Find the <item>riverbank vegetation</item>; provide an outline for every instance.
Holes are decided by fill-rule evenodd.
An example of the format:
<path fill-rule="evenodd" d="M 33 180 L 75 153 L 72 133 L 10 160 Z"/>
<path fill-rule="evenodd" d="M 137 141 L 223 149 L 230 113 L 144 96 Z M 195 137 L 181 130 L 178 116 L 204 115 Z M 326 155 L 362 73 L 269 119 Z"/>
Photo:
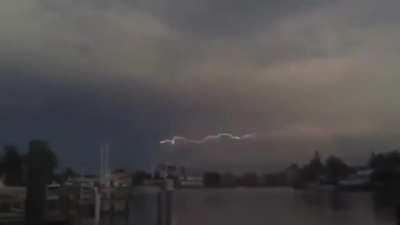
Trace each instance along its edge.
<path fill-rule="evenodd" d="M 29 147 L 27 151 L 21 151 L 17 146 L 13 145 L 7 145 L 3 147 L 3 152 L 0 156 L 0 177 L 3 181 L 5 185 L 10 186 L 26 186 L 29 181 L 29 174 L 32 170 L 37 168 L 36 164 L 35 166 L 30 165 L 30 163 L 35 157 L 39 157 L 40 161 L 39 165 L 47 169 L 44 172 L 48 173 L 47 183 L 51 182 L 51 181 L 60 179 L 61 174 L 55 174 L 54 171 L 58 165 L 58 159 L 56 155 L 49 145 L 46 141 L 36 140 L 30 141 Z M 37 150 L 39 146 L 42 150 Z"/>
<path fill-rule="evenodd" d="M 400 152 L 394 151 L 379 153 L 372 153 L 369 159 L 364 165 L 358 166 L 353 166 L 348 164 L 338 156 L 330 155 L 324 158 L 316 151 L 309 161 L 302 165 L 295 163 L 280 171 L 269 173 L 251 172 L 251 171 L 240 174 L 230 172 L 204 171 L 202 178 L 204 187 L 218 188 L 223 187 L 277 187 L 288 186 L 298 188 L 305 188 L 318 185 L 320 186 L 327 185 L 345 188 L 352 187 L 370 189 L 395 189 L 400 187 Z M 5 184 L 9 186 L 26 186 L 29 178 L 29 161 L 32 156 L 32 151 L 21 151 L 17 146 L 11 145 L 3 146 L 3 151 L 0 155 L 0 176 Z M 54 181 L 61 184 L 68 180 L 68 178 L 81 176 L 71 168 L 67 168 L 57 173 L 51 172 L 49 175 L 48 183 Z M 160 179 L 160 174 L 153 174 L 140 170 L 132 173 L 132 186 L 144 184 L 146 180 L 156 179 Z M 58 159 L 47 142 L 41 142 L 46 148 L 49 166 L 53 172 L 57 166 Z"/>
<path fill-rule="evenodd" d="M 289 166 L 284 170 L 273 173 L 263 173 L 248 172 L 240 175 L 229 173 L 221 173 L 213 171 L 204 172 L 203 178 L 205 187 L 235 187 L 239 186 L 252 187 L 277 187 L 288 186 L 296 188 L 303 188 L 319 186 L 327 186 L 352 189 L 357 190 L 365 189 L 369 190 L 386 189 L 397 189 L 400 185 L 400 153 L 396 150 L 394 151 L 379 153 L 372 153 L 368 162 L 361 166 L 353 166 L 349 165 L 340 158 L 333 155 L 328 156 L 325 160 L 321 159 L 319 152 L 315 152 L 314 156 L 305 164 L 301 166 L 295 163 Z"/>

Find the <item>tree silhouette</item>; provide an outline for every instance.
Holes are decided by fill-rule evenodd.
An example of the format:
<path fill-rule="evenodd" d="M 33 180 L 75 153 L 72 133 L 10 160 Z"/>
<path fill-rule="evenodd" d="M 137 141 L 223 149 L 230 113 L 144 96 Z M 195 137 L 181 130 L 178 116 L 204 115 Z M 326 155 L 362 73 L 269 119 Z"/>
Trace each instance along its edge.
<path fill-rule="evenodd" d="M 73 168 L 68 167 L 59 175 L 61 183 L 62 182 L 66 182 L 69 178 L 73 178 L 79 176 L 79 174 L 72 169 Z"/>
<path fill-rule="evenodd" d="M 400 164 L 400 153 L 396 151 L 391 152 L 375 154 L 371 155 L 371 157 L 369 161 L 369 165 L 374 171 L 371 177 L 373 182 L 381 183 L 386 186 L 400 186 L 400 170 L 399 172 Z"/>
<path fill-rule="evenodd" d="M 4 153 L 2 166 L 3 168 L 3 172 L 5 176 L 5 184 L 11 186 L 16 186 L 21 185 L 22 181 L 22 158 L 18 151 L 17 147 L 12 145 L 9 145 L 4 147 Z"/>
<path fill-rule="evenodd" d="M 255 187 L 259 185 L 259 178 L 257 174 L 253 172 L 249 172 L 242 175 L 239 180 L 240 184 L 240 185 L 248 187 Z"/>
<path fill-rule="evenodd" d="M 339 158 L 334 156 L 330 156 L 326 161 L 325 164 L 325 168 L 326 174 L 328 178 L 331 182 L 335 184 L 341 179 L 345 177 L 351 173 L 352 172 L 352 168 L 350 167 Z"/>
<path fill-rule="evenodd" d="M 308 164 L 304 166 L 302 176 L 305 181 L 313 181 L 318 180 L 323 171 L 323 165 L 321 161 L 320 156 L 318 151 L 316 151 L 313 158 Z"/>
<path fill-rule="evenodd" d="M 57 159 L 55 155 L 49 146 L 47 142 L 39 140 L 34 140 L 30 142 L 28 157 L 28 179 L 27 186 L 26 209 L 26 219 L 27 225 L 41 225 L 45 224 L 46 196 L 46 187 L 48 183 L 50 183 L 53 174 L 53 170 L 57 167 Z"/>
<path fill-rule="evenodd" d="M 217 172 L 205 172 L 203 176 L 203 178 L 204 186 L 209 187 L 219 187 L 221 183 L 221 175 Z"/>
<path fill-rule="evenodd" d="M 132 174 L 132 185 L 134 186 L 143 185 L 146 180 L 151 178 L 151 175 L 145 171 L 139 170 Z"/>

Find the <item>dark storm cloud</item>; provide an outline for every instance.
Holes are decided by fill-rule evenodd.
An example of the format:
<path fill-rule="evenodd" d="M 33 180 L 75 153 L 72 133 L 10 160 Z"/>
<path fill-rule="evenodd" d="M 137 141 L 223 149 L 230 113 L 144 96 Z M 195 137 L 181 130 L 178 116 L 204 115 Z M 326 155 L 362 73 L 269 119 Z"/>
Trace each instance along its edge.
<path fill-rule="evenodd" d="M 2 84 L 7 84 L 1 87 L 2 99 L 1 110 L 0 114 L 2 134 L 0 140 L 1 144 L 17 143 L 24 149 L 28 141 L 35 138 L 42 138 L 50 141 L 61 157 L 62 165 L 72 165 L 78 167 L 85 167 L 91 171 L 97 168 L 97 151 L 100 144 L 110 142 L 113 149 L 113 163 L 115 167 L 124 166 L 132 168 L 139 167 L 147 167 L 152 153 L 157 148 L 159 139 L 168 128 L 168 105 L 164 104 L 162 96 L 143 91 L 144 87 L 136 86 L 132 84 L 128 86 L 118 81 L 108 82 L 106 86 L 98 84 L 85 84 L 81 86 L 47 79 L 40 79 L 30 75 L 36 71 L 25 71 L 17 75 L 14 70 L 14 78 L 0 78 Z M 129 94 L 133 88 L 137 97 Z M 130 157 L 135 155 L 139 157 Z"/>
<path fill-rule="evenodd" d="M 270 28 L 278 20 L 287 16 L 299 13 L 311 7 L 321 4 L 326 1 L 317 1 L 311 0 L 301 1 L 279 0 L 253 0 L 245 1 L 223 0 L 219 1 L 205 0 L 201 1 L 193 0 L 173 0 L 168 2 L 159 0 L 153 1 L 146 1 L 138 0 L 135 5 L 142 8 L 159 15 L 169 24 L 179 30 L 190 33 L 196 38 L 205 36 L 213 38 L 222 36 L 225 38 L 231 38 L 237 36 L 243 36 L 251 35 L 258 32 L 262 29 Z"/>
<path fill-rule="evenodd" d="M 199 167 L 205 163 L 210 167 L 261 168 L 273 168 L 297 160 L 305 160 L 316 148 L 326 153 L 335 153 L 355 161 L 372 149 L 378 150 L 396 145 L 396 138 L 400 135 L 396 121 L 400 108 L 397 84 L 400 80 L 397 60 L 400 50 L 396 47 L 400 34 L 398 27 L 398 1 L 391 0 L 321 1 L 277 1 L 145 0 L 128 1 L 60 0 L 3 0 L 0 4 L 0 94 L 1 142 L 25 143 L 36 137 L 48 139 L 57 147 L 66 164 L 82 165 L 84 160 L 94 169 L 96 149 L 103 142 L 112 142 L 115 166 L 150 166 L 158 160 L 176 158 Z M 158 145 L 161 140 L 176 136 L 196 140 L 222 131 L 233 134 L 257 133 L 257 138 L 249 142 L 215 144 L 195 147 L 173 146 L 166 150 Z"/>
<path fill-rule="evenodd" d="M 120 0 L 112 1 L 106 0 L 96 1 L 92 0 L 76 1 L 55 1 L 41 0 L 40 3 L 47 9 L 51 11 L 55 11 L 63 15 L 69 15 L 72 8 L 75 11 L 83 11 L 92 10 L 97 13 L 108 12 L 116 9 L 124 13 L 131 13 L 135 11 L 142 13 L 148 13 L 159 18 L 174 29 L 193 34 L 192 38 L 198 37 L 217 37 L 222 35 L 226 38 L 256 33 L 263 29 L 269 28 L 276 22 L 285 17 L 303 13 L 308 10 L 318 6 L 323 5 L 329 2 L 324 0 L 320 1 L 312 0 L 294 1 L 286 0 L 250 0 L 246 1 L 224 0 L 217 1 L 207 0 L 198 1 L 196 0 L 173 0 L 169 1 L 155 0 Z"/>

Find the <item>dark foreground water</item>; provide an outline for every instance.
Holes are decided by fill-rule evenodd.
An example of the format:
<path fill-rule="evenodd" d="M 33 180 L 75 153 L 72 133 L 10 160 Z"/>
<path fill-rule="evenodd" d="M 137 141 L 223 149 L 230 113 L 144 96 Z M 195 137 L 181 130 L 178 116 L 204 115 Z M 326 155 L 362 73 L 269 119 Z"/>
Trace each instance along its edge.
<path fill-rule="evenodd" d="M 289 225 L 391 225 L 396 224 L 395 211 L 393 207 L 386 206 L 378 201 L 373 193 L 349 193 L 325 191 L 298 191 L 290 189 L 200 189 L 198 190 L 178 190 L 174 192 L 173 200 L 172 219 L 172 225 Z M 124 225 L 128 223 L 133 225 L 157 225 L 157 209 L 155 196 L 137 196 L 131 206 L 131 212 L 128 220 L 115 221 L 112 225 Z"/>

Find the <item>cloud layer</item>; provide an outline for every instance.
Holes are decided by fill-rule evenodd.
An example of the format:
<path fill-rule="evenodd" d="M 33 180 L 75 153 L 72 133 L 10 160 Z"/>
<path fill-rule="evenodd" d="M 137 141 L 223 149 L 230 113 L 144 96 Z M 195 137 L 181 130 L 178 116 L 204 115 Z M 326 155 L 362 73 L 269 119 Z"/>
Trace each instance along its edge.
<path fill-rule="evenodd" d="M 156 162 L 160 157 L 179 158 L 175 153 L 166 157 L 163 147 L 180 147 L 159 145 L 161 139 L 179 134 L 185 137 L 203 137 L 224 130 L 233 134 L 256 133 L 258 137 L 250 142 L 213 144 L 198 151 L 193 150 L 184 161 L 200 165 L 204 162 L 218 166 L 228 161 L 237 168 L 248 168 L 250 164 L 260 168 L 264 165 L 273 168 L 285 165 L 290 160 L 305 160 L 316 147 L 326 153 L 335 153 L 357 163 L 372 150 L 378 151 L 398 145 L 399 128 L 396 121 L 400 110 L 397 82 L 400 82 L 398 59 L 400 51 L 396 46 L 400 35 L 398 10 L 400 3 L 395 0 L 316 1 L 264 0 L 233 1 L 227 0 L 138 0 L 134 1 L 84 0 L 3 0 L 0 4 L 0 123 L 0 143 L 25 143 L 32 138 L 44 138 L 52 141 L 67 164 L 96 166 L 93 158 L 99 144 L 107 140 L 113 142 L 115 165 L 144 167 Z M 181 141 L 202 143 L 222 137 L 218 136 L 195 140 L 176 137 L 166 141 L 171 144 Z M 244 137 L 225 134 L 221 136 L 232 139 Z M 75 162 L 78 156 L 84 162 Z"/>

